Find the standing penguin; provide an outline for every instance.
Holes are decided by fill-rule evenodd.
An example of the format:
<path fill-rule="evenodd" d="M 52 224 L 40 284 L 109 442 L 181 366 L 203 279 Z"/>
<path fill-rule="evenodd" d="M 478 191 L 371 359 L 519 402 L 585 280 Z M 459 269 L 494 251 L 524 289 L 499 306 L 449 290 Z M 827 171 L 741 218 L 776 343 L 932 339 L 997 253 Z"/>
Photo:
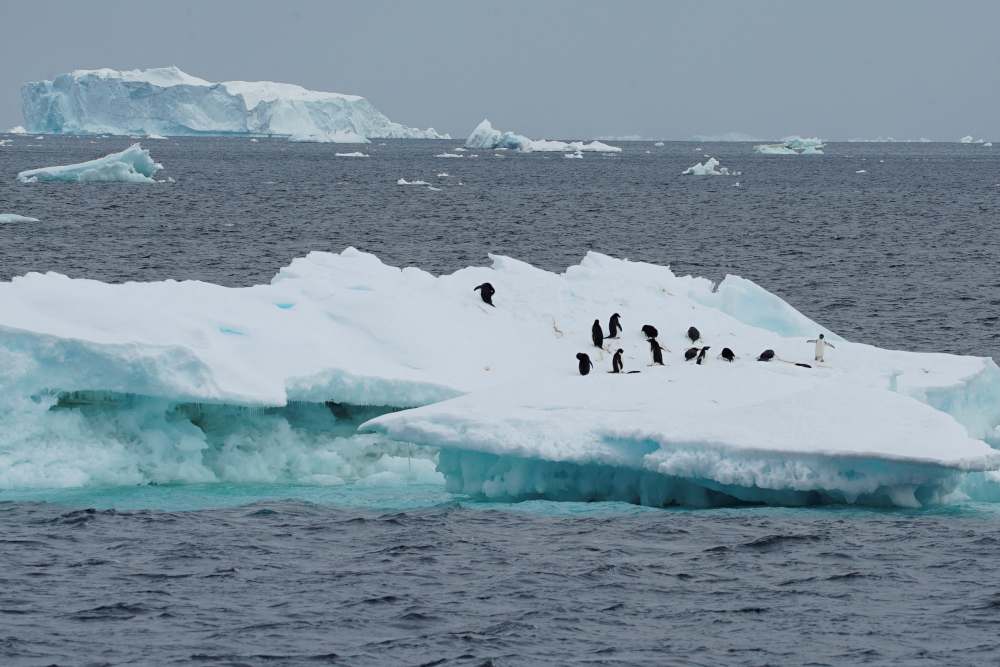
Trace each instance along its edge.
<path fill-rule="evenodd" d="M 641 328 L 642 332 L 646 337 L 648 339 L 652 339 L 658 337 L 658 331 L 654 326 L 646 324 Z"/>
<path fill-rule="evenodd" d="M 824 358 L 825 348 L 828 347 L 836 349 L 834 345 L 825 340 L 824 334 L 819 334 L 818 338 L 808 340 L 809 343 L 815 343 L 815 361 L 820 362 L 825 362 Z"/>
<path fill-rule="evenodd" d="M 705 358 L 706 352 L 711 348 L 708 346 L 703 346 L 698 354 L 696 362 L 697 365 L 702 365 Z"/>
<path fill-rule="evenodd" d="M 722 351 L 720 357 L 724 360 L 731 363 L 735 360 L 735 354 L 730 348 L 726 347 Z"/>
<path fill-rule="evenodd" d="M 599 320 L 595 319 L 594 323 L 592 326 L 592 340 L 595 347 L 603 349 L 603 343 L 604 337 Z"/>
<path fill-rule="evenodd" d="M 663 361 L 662 352 L 665 348 L 662 347 L 655 338 L 651 338 L 647 341 L 649 342 L 652 355 L 652 363 L 649 365 L 663 365 Z"/>
<path fill-rule="evenodd" d="M 764 362 L 770 362 L 775 356 L 775 352 L 771 349 L 766 349 L 758 356 L 757 360 Z"/>
<path fill-rule="evenodd" d="M 483 302 L 491 306 L 495 307 L 492 301 L 492 298 L 496 291 L 489 281 L 482 284 L 474 288 L 474 291 L 480 291 L 480 295 Z"/>
<path fill-rule="evenodd" d="M 618 313 L 614 313 L 610 318 L 609 323 L 609 331 L 608 338 L 615 339 L 619 338 L 619 333 L 623 330 L 620 321 L 620 316 Z"/>
<path fill-rule="evenodd" d="M 692 326 L 687 330 L 687 335 L 693 344 L 694 343 L 700 340 L 701 336 L 699 331 L 696 327 Z"/>
<path fill-rule="evenodd" d="M 578 366 L 580 375 L 584 376 L 589 374 L 593 364 L 589 356 L 585 353 L 578 353 L 576 356 L 578 360 Z"/>
<path fill-rule="evenodd" d="M 694 359 L 698 356 L 699 348 L 695 347 L 691 347 L 684 352 L 685 361 L 690 361 Z"/>
<path fill-rule="evenodd" d="M 612 365 L 612 370 L 609 372 L 617 374 L 623 372 L 623 363 L 622 359 L 623 353 L 623 349 L 617 349 L 613 356 Z"/>

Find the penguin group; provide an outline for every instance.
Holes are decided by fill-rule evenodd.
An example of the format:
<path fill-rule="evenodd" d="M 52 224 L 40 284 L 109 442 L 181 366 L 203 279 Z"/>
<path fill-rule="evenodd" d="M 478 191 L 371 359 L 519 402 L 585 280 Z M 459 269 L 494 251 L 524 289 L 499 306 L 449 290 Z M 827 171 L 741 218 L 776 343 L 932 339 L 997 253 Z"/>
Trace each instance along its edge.
<path fill-rule="evenodd" d="M 603 351 L 605 340 L 618 340 L 623 330 L 620 313 L 615 312 L 610 316 L 608 324 L 608 336 L 605 335 L 599 318 L 594 320 L 591 329 L 591 338 L 593 346 Z M 691 344 L 682 354 L 686 362 L 694 361 L 699 366 L 705 364 L 707 352 L 712 348 L 707 345 L 696 345 L 703 339 L 698 327 L 690 326 L 685 334 Z M 658 342 L 659 330 L 651 324 L 643 324 L 640 330 L 650 348 L 651 359 L 650 366 L 664 366 L 663 353 L 671 351 Z M 823 363 L 826 348 L 836 349 L 821 332 L 816 339 L 811 339 L 807 342 L 815 344 L 815 362 Z M 485 282 L 472 289 L 479 292 L 482 302 L 492 307 L 496 307 L 492 300 L 497 291 L 490 282 Z M 638 373 L 639 371 L 625 371 L 623 359 L 624 351 L 620 346 L 612 355 L 612 368 L 608 372 L 613 374 Z M 755 359 L 760 362 L 782 361 L 802 368 L 812 368 L 810 364 L 782 360 L 777 357 L 773 349 L 765 349 Z M 588 354 L 582 352 L 577 354 L 579 375 L 588 375 L 595 366 Z M 732 348 L 724 347 L 717 358 L 732 364 L 737 358 Z"/>

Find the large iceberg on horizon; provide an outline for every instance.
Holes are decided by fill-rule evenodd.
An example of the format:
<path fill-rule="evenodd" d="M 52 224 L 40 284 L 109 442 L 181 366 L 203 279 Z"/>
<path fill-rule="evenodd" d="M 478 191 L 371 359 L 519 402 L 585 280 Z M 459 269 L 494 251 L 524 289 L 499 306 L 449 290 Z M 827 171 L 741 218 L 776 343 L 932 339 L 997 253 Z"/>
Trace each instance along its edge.
<path fill-rule="evenodd" d="M 99 182 L 155 183 L 154 175 L 164 167 L 152 159 L 148 150 L 144 149 L 137 143 L 122 151 L 82 163 L 32 169 L 20 172 L 17 177 L 18 181 L 24 184 L 43 182 L 76 182 L 80 183 Z"/>
<path fill-rule="evenodd" d="M 507 257 L 492 256 L 492 265 L 436 276 L 419 269 L 389 267 L 374 256 L 350 248 L 338 254 L 314 252 L 282 269 L 269 284 L 233 289 L 195 281 L 111 284 L 35 272 L 0 284 L 0 441 L 0 488 L 265 479 L 330 484 L 355 474 L 338 453 L 363 441 L 391 453 L 386 465 L 398 469 L 400 452 L 424 451 L 454 491 L 484 498 L 616 499 L 653 505 L 806 504 L 837 502 L 911 506 L 938 503 L 970 476 L 999 469 L 1000 370 L 991 359 L 885 350 L 841 339 L 749 280 L 731 276 L 718 283 L 674 275 L 669 268 L 592 253 L 559 275 Z M 590 341 L 591 324 L 619 311 L 626 331 L 599 350 Z M 711 352 L 704 366 L 682 361 L 688 326 L 696 324 Z M 648 346 L 638 328 L 646 323 L 658 326 L 668 365 L 648 368 Z M 824 365 L 813 365 L 810 338 L 821 332 L 837 344 Z M 631 375 L 609 375 L 611 349 L 620 347 Z M 597 367 L 585 378 L 577 374 L 576 353 L 589 352 Z M 487 280 L 497 288 L 492 309 L 471 289 Z M 724 346 L 737 351 L 732 365 L 714 357 Z M 764 348 L 777 352 L 773 363 L 754 361 Z"/>
<path fill-rule="evenodd" d="M 234 81 L 214 83 L 190 75 L 175 67 L 120 71 L 111 69 L 79 70 L 58 76 L 52 81 L 28 82 L 21 91 L 25 124 L 30 132 L 132 135 L 198 135 L 253 134 L 286 136 L 308 141 L 362 143 L 372 138 L 450 138 L 435 131 L 410 128 L 391 121 L 361 96 L 308 90 L 297 85 L 283 83 Z"/>
<path fill-rule="evenodd" d="M 508 131 L 502 132 L 494 128 L 488 119 L 484 119 L 472 132 L 467 139 L 465 144 L 466 148 L 513 150 L 521 152 L 578 152 L 582 151 L 597 152 L 621 152 L 621 148 L 612 146 L 596 140 L 586 143 L 581 141 L 567 142 L 548 140 L 532 140 L 524 136 Z"/>
<path fill-rule="evenodd" d="M 782 143 L 772 144 L 762 144 L 754 146 L 755 152 L 766 155 L 816 155 L 823 154 L 824 141 L 817 137 L 801 137 L 797 135 L 793 135 L 782 140 Z"/>

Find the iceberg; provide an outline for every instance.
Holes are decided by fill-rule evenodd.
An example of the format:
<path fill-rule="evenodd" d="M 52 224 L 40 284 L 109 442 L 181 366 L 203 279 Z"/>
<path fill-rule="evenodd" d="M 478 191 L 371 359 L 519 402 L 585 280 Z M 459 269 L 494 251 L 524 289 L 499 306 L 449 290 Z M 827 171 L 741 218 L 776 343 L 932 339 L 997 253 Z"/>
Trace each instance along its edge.
<path fill-rule="evenodd" d="M 33 169 L 20 172 L 17 177 L 18 181 L 25 184 L 41 182 L 76 182 L 80 183 L 93 182 L 155 183 L 153 176 L 164 167 L 152 160 L 149 152 L 136 143 L 125 150 L 83 163 Z"/>
<path fill-rule="evenodd" d="M 0 224 L 11 223 L 38 222 L 40 221 L 36 218 L 9 213 L 0 213 Z"/>
<path fill-rule="evenodd" d="M 413 470 L 417 480 L 443 479 L 451 491 L 491 499 L 613 499 L 652 505 L 690 505 L 859 503 L 911 507 L 943 502 L 969 477 L 1000 471 L 1000 370 L 991 359 L 886 350 L 842 339 L 749 280 L 729 275 L 719 283 L 675 275 L 669 268 L 592 253 L 558 275 L 500 255 L 487 267 L 470 267 L 445 276 L 386 265 L 373 255 L 349 248 L 340 253 L 314 252 L 290 262 L 268 284 L 234 289 L 195 281 L 110 284 L 35 272 L 0 283 L 0 420 L 0 488 L 179 482 L 283 480 L 323 484 Z M 590 342 L 591 323 L 617 310 L 627 329 L 610 344 L 623 349 L 627 375 L 609 374 L 610 355 Z M 687 326 L 697 324 L 712 352 L 704 365 L 683 362 Z M 638 328 L 647 322 L 659 327 L 668 358 L 665 367 L 648 367 L 648 346 Z M 824 365 L 813 364 L 808 338 L 822 332 L 837 344 Z M 497 288 L 493 309 L 483 304 L 471 287 L 488 281 Z M 577 373 L 577 352 L 590 353 L 596 369 L 584 378 Z M 737 351 L 732 365 L 714 357 L 724 345 Z M 777 352 L 770 364 L 754 361 L 764 348 Z M 432 321 L 450 322 L 446 333 L 425 324 Z"/>
<path fill-rule="evenodd" d="M 982 144 L 986 141 L 983 139 L 978 139 L 970 135 L 966 135 L 961 138 L 958 142 L 965 144 Z"/>
<path fill-rule="evenodd" d="M 465 143 L 466 148 L 481 149 L 500 149 L 513 150 L 521 152 L 577 152 L 581 151 L 598 152 L 620 152 L 621 148 L 608 145 L 596 140 L 587 143 L 578 141 L 572 142 L 567 142 L 548 140 L 532 140 L 524 136 L 509 131 L 504 132 L 494 129 L 492 125 L 488 119 L 484 119 L 471 133 Z"/>
<path fill-rule="evenodd" d="M 731 171 L 725 167 L 720 167 L 720 161 L 713 157 L 708 159 L 703 163 L 697 163 L 683 172 L 682 175 L 694 175 L 703 176 L 707 175 L 718 176 L 728 176 L 730 175 L 737 176 L 742 173 L 738 171 Z"/>
<path fill-rule="evenodd" d="M 782 139 L 782 142 L 777 144 L 764 144 L 753 146 L 756 153 L 767 155 L 812 155 L 823 154 L 824 142 L 817 137 L 805 138 L 795 135 Z"/>
<path fill-rule="evenodd" d="M 21 89 L 23 115 L 28 131 L 52 133 L 139 135 L 206 135 L 250 134 L 294 137 L 303 141 L 362 143 L 372 138 L 450 138 L 431 129 L 422 130 L 406 127 L 390 120 L 360 96 L 309 90 L 300 86 L 285 83 L 232 81 L 215 83 L 190 75 L 175 67 L 120 71 L 110 69 L 78 70 L 44 81 L 28 82 Z"/>

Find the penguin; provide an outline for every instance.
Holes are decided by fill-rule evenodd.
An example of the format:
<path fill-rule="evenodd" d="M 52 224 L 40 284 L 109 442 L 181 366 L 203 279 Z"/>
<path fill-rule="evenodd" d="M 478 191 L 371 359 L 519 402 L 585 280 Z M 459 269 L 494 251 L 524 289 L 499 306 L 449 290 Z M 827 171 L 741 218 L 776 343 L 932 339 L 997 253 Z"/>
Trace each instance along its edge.
<path fill-rule="evenodd" d="M 693 344 L 698 341 L 701 337 L 699 330 L 696 327 L 692 326 L 687 330 L 687 335 Z"/>
<path fill-rule="evenodd" d="M 724 360 L 731 363 L 735 360 L 735 355 L 731 349 L 725 346 L 722 351 L 720 357 Z"/>
<path fill-rule="evenodd" d="M 695 347 L 692 347 L 684 352 L 685 361 L 690 361 L 696 358 L 699 352 L 699 348 Z"/>
<path fill-rule="evenodd" d="M 492 285 L 488 282 L 486 282 L 474 288 L 474 291 L 479 290 L 482 301 L 491 306 L 495 307 L 492 301 L 492 298 L 496 291 Z"/>
<path fill-rule="evenodd" d="M 702 365 L 705 358 L 706 352 L 711 348 L 708 346 L 703 346 L 697 356 L 696 363 L 698 365 Z"/>
<path fill-rule="evenodd" d="M 648 339 L 653 339 L 657 337 L 658 333 L 657 329 L 654 326 L 646 324 L 641 328 L 642 332 L 646 337 Z"/>
<path fill-rule="evenodd" d="M 662 352 L 665 348 L 662 347 L 655 338 L 651 338 L 647 341 L 649 342 L 652 355 L 652 361 L 651 365 L 663 365 L 663 361 Z"/>
<path fill-rule="evenodd" d="M 620 321 L 620 316 L 618 313 L 614 313 L 610 318 L 609 323 L 609 331 L 608 338 L 615 339 L 619 338 L 619 333 L 623 330 Z"/>
<path fill-rule="evenodd" d="M 775 356 L 775 352 L 771 349 L 766 349 L 758 356 L 757 360 L 759 361 L 768 362 L 772 360 Z"/>
<path fill-rule="evenodd" d="M 815 361 L 823 363 L 824 359 L 825 348 L 828 347 L 836 349 L 834 345 L 825 340 L 825 337 L 823 333 L 819 334 L 817 339 L 811 339 L 806 342 L 815 344 Z"/>
<path fill-rule="evenodd" d="M 594 346 L 598 348 L 603 349 L 603 343 L 604 337 L 599 320 L 595 319 L 594 323 L 592 326 L 592 339 Z"/>
<path fill-rule="evenodd" d="M 613 355 L 612 364 L 612 370 L 609 372 L 617 374 L 623 372 L 623 364 L 622 360 L 623 350 L 619 348 Z"/>
<path fill-rule="evenodd" d="M 589 356 L 585 353 L 578 353 L 576 356 L 578 360 L 578 366 L 580 375 L 584 376 L 589 374 L 593 364 Z"/>

